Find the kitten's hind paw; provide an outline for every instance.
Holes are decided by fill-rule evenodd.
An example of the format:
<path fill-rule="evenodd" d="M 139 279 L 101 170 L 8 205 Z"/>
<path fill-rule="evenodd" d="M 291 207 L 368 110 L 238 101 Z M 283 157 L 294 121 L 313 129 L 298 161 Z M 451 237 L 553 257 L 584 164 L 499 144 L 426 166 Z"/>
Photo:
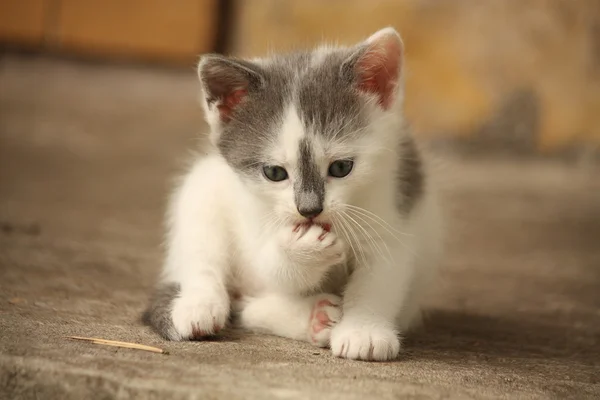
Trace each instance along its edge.
<path fill-rule="evenodd" d="M 341 298 L 337 296 L 329 294 L 325 294 L 315 296 L 315 302 L 310 314 L 309 327 L 310 342 L 319 347 L 329 347 L 330 343 L 331 329 L 338 323 L 342 316 L 341 303 Z"/>

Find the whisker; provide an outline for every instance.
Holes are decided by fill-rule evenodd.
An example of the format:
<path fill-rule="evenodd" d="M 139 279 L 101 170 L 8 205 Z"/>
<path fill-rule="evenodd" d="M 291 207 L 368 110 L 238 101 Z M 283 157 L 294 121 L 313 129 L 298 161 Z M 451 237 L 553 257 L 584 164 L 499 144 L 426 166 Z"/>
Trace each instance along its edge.
<path fill-rule="evenodd" d="M 413 236 L 413 235 L 399 230 L 394 227 L 378 215 L 364 208 L 356 206 L 349 204 L 344 204 L 343 207 L 350 209 L 372 219 L 373 221 L 378 223 L 379 225 L 399 234 L 407 236 Z"/>
<path fill-rule="evenodd" d="M 358 222 L 351 216 L 347 213 L 344 213 L 345 217 L 346 217 L 360 229 L 364 237 L 369 241 L 369 245 L 371 249 L 376 251 L 383 260 L 387 260 L 381 248 L 377 242 L 369 232 Z M 379 237 L 380 241 L 381 239 L 380 235 Z M 391 253 L 390 255 L 390 261 L 391 259 Z"/>
<path fill-rule="evenodd" d="M 339 220 L 348 230 L 348 231 L 352 237 L 355 241 L 355 243 L 359 251 L 357 252 L 360 254 L 363 264 L 366 265 L 367 263 L 367 259 L 365 255 L 360 242 L 358 238 L 351 225 L 346 225 L 347 220 L 346 222 L 343 218 Z"/>
<path fill-rule="evenodd" d="M 339 221 L 332 214 L 332 223 L 337 232 L 343 233 L 342 234 L 346 241 L 349 245 L 352 251 L 354 258 L 354 259 L 358 261 L 358 255 L 354 246 L 351 239 L 350 238 L 346 229 L 343 224 Z M 337 218 L 337 213 L 336 216 Z"/>
<path fill-rule="evenodd" d="M 390 234 L 392 238 L 396 239 L 397 242 L 413 255 L 416 255 L 412 249 L 407 245 L 388 228 L 384 225 L 367 214 L 362 214 L 363 217 L 371 219 L 371 220 L 379 225 Z M 345 210 L 348 212 L 354 212 L 356 216 L 361 215 L 356 210 L 350 209 Z M 401 233 L 407 236 L 413 236 L 412 234 L 408 234 L 404 233 L 398 231 L 398 233 Z"/>
<path fill-rule="evenodd" d="M 372 226 L 368 221 L 356 214 L 354 216 L 358 219 L 367 224 L 370 229 L 377 235 L 378 241 L 374 238 L 373 235 L 369 234 L 366 228 L 364 227 L 352 217 L 349 213 L 345 212 L 345 215 L 357 225 L 370 239 L 373 245 L 376 246 L 378 252 L 382 259 L 390 261 L 394 259 L 393 258 L 389 248 L 379 233 Z M 384 255 L 378 240 L 385 248 L 388 254 L 389 258 Z"/>

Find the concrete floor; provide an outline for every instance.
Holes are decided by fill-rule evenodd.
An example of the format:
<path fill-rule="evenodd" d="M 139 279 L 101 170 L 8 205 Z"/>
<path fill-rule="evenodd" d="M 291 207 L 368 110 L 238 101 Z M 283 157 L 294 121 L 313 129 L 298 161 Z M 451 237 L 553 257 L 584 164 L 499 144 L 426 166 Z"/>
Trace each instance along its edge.
<path fill-rule="evenodd" d="M 407 338 L 399 361 L 376 364 L 335 359 L 326 351 L 285 339 L 236 331 L 224 332 L 220 340 L 189 343 L 167 343 L 139 323 L 139 317 L 160 266 L 161 219 L 169 183 L 203 126 L 197 100 L 197 85 L 193 70 L 179 72 L 106 66 L 6 55 L 0 57 L 0 398 L 62 399 L 139 398 L 233 399 L 496 398 L 600 398 L 600 168 L 576 166 L 549 161 L 517 160 L 461 160 L 448 154 L 436 156 L 438 171 L 443 174 L 445 202 L 450 213 L 448 254 L 439 288 L 431 301 L 431 311 L 423 330 Z M 65 340 L 67 334 L 137 342 L 169 349 L 169 356 Z"/>

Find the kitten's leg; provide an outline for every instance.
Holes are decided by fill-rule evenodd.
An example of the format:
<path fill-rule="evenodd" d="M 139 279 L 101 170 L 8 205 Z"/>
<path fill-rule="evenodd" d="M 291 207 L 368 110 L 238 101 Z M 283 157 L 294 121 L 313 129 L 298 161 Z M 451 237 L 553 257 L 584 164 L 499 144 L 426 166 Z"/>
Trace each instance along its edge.
<path fill-rule="evenodd" d="M 229 298 L 227 293 L 222 292 L 222 283 L 217 279 L 206 278 L 195 282 L 196 283 L 183 285 L 181 281 L 169 280 L 160 283 L 153 293 L 150 303 L 143 315 L 143 321 L 152 327 L 162 336 L 167 339 L 176 341 L 181 340 L 197 339 L 215 334 L 225 325 L 229 315 Z"/>
<path fill-rule="evenodd" d="M 189 277 L 187 282 L 180 282 L 181 290 L 179 296 L 174 299 L 172 309 L 172 320 L 177 336 L 169 339 L 176 340 L 198 339 L 216 334 L 225 326 L 230 314 L 230 302 L 228 293 L 225 286 L 224 277 L 207 271 L 205 274 L 199 274 Z"/>
<path fill-rule="evenodd" d="M 224 229 L 224 217 L 218 212 L 219 207 L 208 203 L 213 196 L 206 196 L 198 190 L 206 190 L 208 177 L 202 175 L 205 171 L 197 167 L 187 178 L 175 199 L 171 220 L 165 269 L 163 287 L 174 287 L 179 289 L 169 291 L 167 296 L 158 293 L 148 312 L 160 313 L 169 315 L 147 315 L 146 320 L 163 336 L 171 340 L 182 340 L 197 339 L 215 334 L 226 325 L 230 311 L 230 303 L 226 281 L 229 271 L 229 264 L 227 246 L 228 241 Z"/>
<path fill-rule="evenodd" d="M 407 295 L 413 272 L 410 257 L 396 253 L 395 264 L 382 259 L 374 260 L 370 266 L 359 265 L 353 273 L 346 289 L 343 302 L 344 315 L 340 323 L 333 329 L 331 339 L 331 348 L 334 355 L 345 358 L 353 359 L 383 361 L 396 358 L 400 349 L 400 342 L 395 324 L 397 315 L 401 311 Z"/>
<path fill-rule="evenodd" d="M 297 340 L 307 341 L 319 347 L 329 347 L 331 330 L 340 319 L 342 311 L 340 306 L 341 298 L 331 294 L 321 294 L 305 297 L 272 293 L 260 297 L 243 299 L 239 314 L 239 325 L 245 328 L 268 333 Z"/>

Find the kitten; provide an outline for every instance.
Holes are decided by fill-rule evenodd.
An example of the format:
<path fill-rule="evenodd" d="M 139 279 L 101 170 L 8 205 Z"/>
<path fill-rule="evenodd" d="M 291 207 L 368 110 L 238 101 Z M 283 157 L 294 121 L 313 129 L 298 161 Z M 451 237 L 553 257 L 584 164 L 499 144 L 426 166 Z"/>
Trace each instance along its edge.
<path fill-rule="evenodd" d="M 243 61 L 218 55 L 203 56 L 198 67 L 211 146 L 194 163 L 173 196 L 169 217 L 168 251 L 162 279 L 144 319 L 168 340 L 198 339 L 218 333 L 233 316 L 242 327 L 330 347 L 334 355 L 350 359 L 387 360 L 396 358 L 400 349 L 399 335 L 419 320 L 421 299 L 441 251 L 440 215 L 430 178 L 403 120 L 403 45 L 397 31 L 386 27 L 352 48 L 322 47 L 310 52 Z"/>

